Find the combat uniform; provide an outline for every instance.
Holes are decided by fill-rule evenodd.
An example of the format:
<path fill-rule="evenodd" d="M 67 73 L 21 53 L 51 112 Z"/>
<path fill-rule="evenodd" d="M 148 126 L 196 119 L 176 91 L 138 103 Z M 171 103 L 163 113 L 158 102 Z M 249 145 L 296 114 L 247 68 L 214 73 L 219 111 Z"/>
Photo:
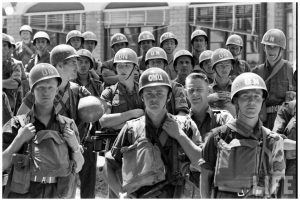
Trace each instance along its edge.
<path fill-rule="evenodd" d="M 213 198 L 263 198 L 272 196 L 269 191 L 276 185 L 276 182 L 272 184 L 271 179 L 273 177 L 280 176 L 284 177 L 285 167 L 283 148 L 283 140 L 280 135 L 269 131 L 264 134 L 262 122 L 259 120 L 254 129 L 251 128 L 244 123 L 238 120 L 234 120 L 225 125 L 212 130 L 209 134 L 205 145 L 203 149 L 203 158 L 205 163 L 200 167 L 214 172 L 214 182 L 208 185 L 214 187 Z M 235 165 L 228 167 L 218 167 L 217 158 L 225 155 L 218 155 L 221 146 L 225 143 L 229 144 L 234 140 L 243 140 L 250 139 L 261 142 L 260 146 L 264 146 L 263 140 L 265 137 L 265 148 L 263 148 L 263 155 L 260 154 L 251 156 L 243 154 L 242 162 L 246 162 L 259 156 L 259 160 L 256 161 L 257 168 L 256 173 L 258 184 L 254 183 L 252 187 L 248 189 L 242 186 L 236 187 L 232 187 L 232 186 L 242 182 L 249 182 L 253 181 L 252 175 L 248 175 L 247 164 L 242 164 L 239 157 L 234 158 Z M 229 176 L 220 173 L 225 170 L 233 172 L 237 174 L 244 174 L 242 175 L 236 175 L 236 177 L 226 178 Z M 245 174 L 249 176 L 247 181 L 240 179 L 245 177 Z M 227 184 L 230 179 L 231 185 L 226 186 L 226 183 L 222 184 L 226 180 Z M 259 187 L 264 190 L 255 191 Z M 268 180 L 265 180 L 267 176 L 272 177 Z M 225 158 L 220 158 L 221 159 L 218 161 L 225 160 Z M 235 172 L 238 168 L 240 172 Z M 215 180 L 217 176 L 219 180 Z M 222 177 L 224 178 L 222 182 Z"/>
<path fill-rule="evenodd" d="M 85 150 L 84 151 L 83 155 L 85 162 L 80 172 L 79 173 L 81 185 L 80 186 L 80 190 L 81 198 L 95 198 L 95 196 L 96 174 L 97 156 L 95 152 L 93 152 L 94 148 L 94 145 L 91 136 L 94 135 L 96 130 L 100 130 L 100 127 L 99 122 L 95 122 L 92 127 L 90 133 L 80 133 L 81 144 L 82 144 Z M 88 80 L 88 84 L 84 86 L 93 96 L 100 97 L 101 93 L 103 89 L 102 83 L 98 81 L 93 79 L 89 73 Z M 74 80 L 74 82 L 83 87 L 77 75 L 77 79 Z"/>
<path fill-rule="evenodd" d="M 13 172 L 21 168 L 16 164 L 14 164 L 11 173 L 10 178 L 7 185 L 5 190 L 4 197 L 13 198 L 69 198 L 70 193 L 68 192 L 76 188 L 76 183 L 74 182 L 75 174 L 71 168 L 69 175 L 64 177 L 54 176 L 60 172 L 61 168 L 56 166 L 57 170 L 51 173 L 39 172 L 37 177 L 35 170 L 34 172 L 33 165 L 27 166 L 22 168 L 30 168 L 29 176 L 24 175 L 19 172 Z M 76 126 L 73 120 L 58 114 L 53 107 L 52 115 L 50 119 L 48 125 L 44 125 L 39 119 L 35 117 L 35 109 L 33 106 L 31 111 L 24 115 L 19 116 L 25 116 L 25 119 L 29 119 L 29 122 L 34 125 L 37 133 L 45 131 L 54 132 L 62 132 L 61 121 L 66 122 L 78 137 L 78 131 Z M 18 130 L 22 127 L 19 118 L 15 117 L 8 122 L 4 125 L 3 130 L 3 148 L 6 149 L 12 142 L 18 133 Z M 25 144 L 18 154 L 25 154 L 27 150 L 27 144 Z M 16 189 L 13 185 L 13 182 L 20 182 L 20 188 Z M 26 187 L 25 183 L 30 185 L 28 189 L 22 189 Z M 40 174 L 47 175 L 51 174 L 53 176 L 40 176 Z M 72 165 L 72 159 L 70 159 L 70 165 Z M 19 173 L 18 175 L 13 176 L 11 175 Z M 33 158 L 29 160 L 35 160 L 34 156 Z M 31 154 L 34 150 L 29 151 Z M 28 123 L 22 122 L 26 125 Z"/>
<path fill-rule="evenodd" d="M 37 54 L 32 55 L 32 56 L 29 61 L 28 64 L 25 65 L 25 68 L 26 72 L 30 72 L 30 71 L 36 64 L 41 63 L 50 63 L 50 52 L 47 51 L 46 53 L 41 56 L 40 56 Z"/>
<path fill-rule="evenodd" d="M 288 61 L 282 59 L 277 63 L 273 67 L 267 62 L 256 67 L 252 72 L 257 74 L 261 76 L 265 80 L 269 95 L 265 102 L 265 106 L 261 112 L 261 118 L 264 122 L 264 125 L 269 128 L 272 129 L 278 110 L 285 100 L 287 91 L 296 91 L 296 80 L 293 79 L 293 69 L 291 65 Z M 277 73 L 269 79 L 268 78 L 272 73 L 274 69 L 280 67 Z"/>
<path fill-rule="evenodd" d="M 251 71 L 250 68 L 249 64 L 244 60 L 236 59 L 234 59 L 233 62 L 233 68 L 230 74 L 230 77 L 232 81 L 239 75 L 242 73 L 246 72 L 250 72 Z"/>
<path fill-rule="evenodd" d="M 23 66 L 25 66 L 29 61 L 32 56 L 35 52 L 35 48 L 32 42 L 29 43 L 31 44 L 26 44 L 22 41 L 20 41 L 16 43 L 16 47 L 13 53 L 13 57 L 18 60 L 22 61 Z"/>
<path fill-rule="evenodd" d="M 166 71 L 168 74 L 170 78 L 170 80 L 174 80 L 177 76 L 177 74 L 174 68 L 173 63 L 174 62 L 173 59 L 170 61 L 168 61 L 168 65 L 165 67 Z"/>
<path fill-rule="evenodd" d="M 114 159 L 122 166 L 122 162 L 125 163 L 121 149 L 130 146 L 140 139 L 146 138 L 153 144 L 161 143 L 161 147 L 160 149 L 163 156 L 162 158 L 164 165 L 166 168 L 166 179 L 167 183 L 156 191 L 154 196 L 149 198 L 179 198 L 183 196 L 184 179 L 187 177 L 184 167 L 189 167 L 190 162 L 191 163 L 176 140 L 168 136 L 162 128 L 163 123 L 162 123 L 160 128 L 155 127 L 149 117 L 146 115 L 129 121 L 123 127 L 114 143 L 111 151 Z M 176 120 L 180 127 L 194 143 L 198 145 L 202 142 L 200 134 L 194 122 L 188 117 L 181 116 L 177 117 L 167 113 L 163 122 L 171 118 Z M 160 181 L 162 182 L 149 186 L 141 186 L 132 194 L 138 198 L 141 198 L 148 192 L 165 181 Z"/>
<path fill-rule="evenodd" d="M 232 116 L 235 117 L 236 115 L 235 107 L 234 106 L 231 102 L 231 100 L 229 96 L 228 99 L 224 100 L 220 100 L 213 102 L 209 102 L 210 107 L 213 109 L 221 110 L 225 110 L 229 111 Z M 215 80 L 214 81 L 213 83 L 209 85 L 209 93 L 211 94 L 213 93 L 225 91 L 226 92 L 231 92 L 231 88 L 232 82 L 230 79 L 228 83 L 224 88 L 220 88 L 217 84 Z"/>
<path fill-rule="evenodd" d="M 146 59 L 145 55 L 138 57 L 138 62 L 139 70 L 144 71 L 148 68 L 147 67 L 145 61 L 145 57 Z"/>

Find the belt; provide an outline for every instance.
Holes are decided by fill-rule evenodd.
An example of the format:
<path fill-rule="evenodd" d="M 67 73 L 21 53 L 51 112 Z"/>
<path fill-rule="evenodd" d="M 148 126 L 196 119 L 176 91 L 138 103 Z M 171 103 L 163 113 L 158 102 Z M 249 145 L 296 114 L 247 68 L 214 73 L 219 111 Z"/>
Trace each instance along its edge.
<path fill-rule="evenodd" d="M 281 106 L 282 105 L 274 105 L 276 106 L 271 106 L 267 107 L 267 113 L 277 113 L 277 112 Z"/>
<path fill-rule="evenodd" d="M 31 175 L 31 181 L 40 183 L 47 184 L 57 183 L 57 178 L 55 177 L 44 177 L 35 175 Z"/>
<path fill-rule="evenodd" d="M 219 186 L 218 189 L 220 191 L 225 191 L 227 192 L 236 193 L 238 197 L 243 197 L 248 194 L 251 190 L 251 188 L 249 189 L 238 189 L 227 187 L 223 187 Z"/>

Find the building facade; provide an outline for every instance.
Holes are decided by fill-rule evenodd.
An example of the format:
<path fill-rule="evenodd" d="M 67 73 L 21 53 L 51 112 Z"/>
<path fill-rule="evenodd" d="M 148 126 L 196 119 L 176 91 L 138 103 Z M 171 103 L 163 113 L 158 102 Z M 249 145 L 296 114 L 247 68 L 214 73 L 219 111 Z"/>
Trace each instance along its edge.
<path fill-rule="evenodd" d="M 159 39 L 162 34 L 167 31 L 173 32 L 177 37 L 179 42 L 178 48 L 191 50 L 190 37 L 191 33 L 196 29 L 203 29 L 208 34 L 209 40 L 208 49 L 213 50 L 220 47 L 225 47 L 225 43 L 228 36 L 233 33 L 239 34 L 244 40 L 244 46 L 242 55 L 242 59 L 247 60 L 251 66 L 264 62 L 264 55 L 260 42 L 264 33 L 271 28 L 278 28 L 284 31 L 287 37 L 287 48 L 285 52 L 284 58 L 292 62 L 296 61 L 296 40 L 297 36 L 296 27 L 296 20 L 298 3 L 294 2 L 279 2 L 229 3 L 223 2 L 217 3 L 205 2 L 177 3 L 167 2 L 130 2 L 126 3 L 122 2 L 113 2 L 109 3 L 95 2 L 42 2 L 38 3 L 20 2 L 2 3 L 2 20 L 3 32 L 10 34 L 19 40 L 19 29 L 23 24 L 27 24 L 33 27 L 34 33 L 41 30 L 45 31 L 51 36 L 51 48 L 60 43 L 65 43 L 66 34 L 70 31 L 75 29 L 82 32 L 89 31 L 93 31 L 97 36 L 98 44 L 93 54 L 103 61 L 112 57 L 112 52 L 110 46 L 110 37 L 115 33 L 120 32 L 125 34 L 129 41 L 129 46 L 135 50 L 140 55 L 141 53 L 137 44 L 137 39 L 140 32 L 147 30 L 153 32 L 156 39 L 156 45 L 159 45 Z M 10 13 L 6 12 L 10 6 Z"/>

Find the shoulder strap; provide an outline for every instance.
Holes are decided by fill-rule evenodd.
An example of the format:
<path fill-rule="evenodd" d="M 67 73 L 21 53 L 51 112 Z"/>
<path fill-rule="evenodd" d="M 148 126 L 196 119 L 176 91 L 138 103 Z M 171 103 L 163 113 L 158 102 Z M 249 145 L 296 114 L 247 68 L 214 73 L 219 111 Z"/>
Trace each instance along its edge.
<path fill-rule="evenodd" d="M 276 75 L 279 70 L 283 67 L 285 63 L 284 60 L 281 60 L 275 67 L 272 71 L 268 78 L 265 80 L 266 85 L 270 79 Z"/>

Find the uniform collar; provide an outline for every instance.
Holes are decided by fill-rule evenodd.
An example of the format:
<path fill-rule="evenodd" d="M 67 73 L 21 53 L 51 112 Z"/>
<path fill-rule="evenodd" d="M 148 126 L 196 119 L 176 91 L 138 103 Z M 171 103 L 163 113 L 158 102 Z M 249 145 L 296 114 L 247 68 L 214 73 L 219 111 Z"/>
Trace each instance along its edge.
<path fill-rule="evenodd" d="M 27 113 L 27 117 L 25 118 L 29 118 L 29 121 L 27 121 L 33 123 L 35 122 L 36 112 L 35 103 L 32 107 L 32 109 Z M 52 121 L 58 117 L 58 113 L 55 108 L 54 105 L 51 113 L 51 118 L 50 122 Z"/>
<path fill-rule="evenodd" d="M 213 116 L 213 112 L 211 108 L 210 107 L 209 105 L 207 109 L 205 112 L 205 114 L 208 114 L 211 119 Z M 190 116 L 192 119 L 192 115 L 193 116 L 196 114 L 192 111 L 192 107 L 190 110 Z"/>
<path fill-rule="evenodd" d="M 126 86 L 123 84 L 119 82 L 117 84 L 116 82 L 117 88 L 118 90 L 120 95 L 123 95 L 130 94 L 126 89 Z M 133 93 L 130 93 L 133 94 L 137 93 L 138 89 L 138 84 L 136 83 L 134 83 L 134 86 Z"/>
<path fill-rule="evenodd" d="M 211 85 L 212 89 L 213 88 L 216 86 L 218 86 L 216 80 L 217 79 L 214 79 Z M 226 86 L 226 88 L 232 85 L 232 82 L 230 78 L 229 81 Z"/>
<path fill-rule="evenodd" d="M 235 119 L 227 123 L 228 127 L 229 127 L 236 132 L 243 136 L 248 138 L 251 137 L 257 139 L 259 139 L 261 135 L 261 129 L 263 125 L 261 121 L 262 120 L 259 120 L 254 128 L 252 128 L 243 122 L 237 119 Z"/>

